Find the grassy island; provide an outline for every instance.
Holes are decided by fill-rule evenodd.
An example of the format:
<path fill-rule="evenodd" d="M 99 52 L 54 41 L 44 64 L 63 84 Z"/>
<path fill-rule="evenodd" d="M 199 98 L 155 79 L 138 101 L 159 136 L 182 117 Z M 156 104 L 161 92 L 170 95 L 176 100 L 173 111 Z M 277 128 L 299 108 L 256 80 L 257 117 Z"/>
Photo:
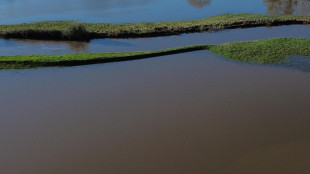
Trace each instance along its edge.
<path fill-rule="evenodd" d="M 269 39 L 253 41 L 237 42 L 229 43 L 218 45 L 196 45 L 173 48 L 165 49 L 157 51 L 147 51 L 125 52 L 90 53 L 71 54 L 61 55 L 34 55 L 0 56 L 0 69 L 19 69 L 34 68 L 56 66 L 60 67 L 63 66 L 72 66 L 90 64 L 111 62 L 132 60 L 160 56 L 175 54 L 200 50 L 208 50 L 224 57 L 232 59 L 237 61 L 259 63 L 282 63 L 287 58 L 292 55 L 301 56 L 310 56 L 310 40 L 298 38 L 272 38 L 274 39 Z"/>
<path fill-rule="evenodd" d="M 214 31 L 226 29 L 241 28 L 246 28 L 262 26 L 272 26 L 296 24 L 310 24 L 310 16 L 286 15 L 272 15 L 250 14 L 225 14 L 217 16 L 194 20 L 175 21 L 153 22 L 128 23 L 120 24 L 98 23 L 82 23 L 71 21 L 51 21 L 30 23 L 9 25 L 0 25 L 0 38 L 38 39 L 59 40 L 88 40 L 98 38 L 126 38 L 149 37 L 159 36 L 176 35 L 184 33 L 188 33 L 208 31 Z"/>
<path fill-rule="evenodd" d="M 248 41 L 228 43 L 219 45 L 215 45 L 210 47 L 210 51 L 224 57 L 232 59 L 237 61 L 259 63 L 263 64 L 272 63 L 280 63 L 290 56 L 310 56 L 310 39 L 294 38 L 274 38 L 272 39 L 268 39 L 253 41 Z"/>

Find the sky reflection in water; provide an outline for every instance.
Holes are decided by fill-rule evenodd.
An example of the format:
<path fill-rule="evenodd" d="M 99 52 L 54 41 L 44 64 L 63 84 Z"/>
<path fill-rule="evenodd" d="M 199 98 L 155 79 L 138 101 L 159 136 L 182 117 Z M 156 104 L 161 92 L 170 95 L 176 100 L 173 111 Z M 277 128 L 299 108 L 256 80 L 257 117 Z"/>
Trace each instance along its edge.
<path fill-rule="evenodd" d="M 42 1 L 34 0 L 23 0 L 19 1 L 15 0 L 2 0 L 0 3 L 0 20 L 2 24 L 6 24 L 27 22 L 47 20 L 75 20 L 87 22 L 106 22 L 113 23 L 130 22 L 149 21 L 174 20 L 193 19 L 217 15 L 225 13 L 249 13 L 272 14 L 299 14 L 308 15 L 310 11 L 310 0 L 253 0 L 249 1 L 239 0 L 232 1 L 222 0 L 171 0 L 167 1 L 163 0 L 106 0 L 102 1 L 98 0 L 46 0 Z"/>

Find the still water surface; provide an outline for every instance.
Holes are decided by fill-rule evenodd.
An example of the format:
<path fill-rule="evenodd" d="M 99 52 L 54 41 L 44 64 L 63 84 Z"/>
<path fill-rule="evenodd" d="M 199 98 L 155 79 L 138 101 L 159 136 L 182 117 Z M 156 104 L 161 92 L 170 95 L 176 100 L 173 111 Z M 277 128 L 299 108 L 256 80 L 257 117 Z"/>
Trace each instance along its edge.
<path fill-rule="evenodd" d="M 207 51 L 200 51 L 191 53 L 134 61 L 65 68 L 46 68 L 34 70 L 0 71 L 0 173 L 11 174 L 86 174 L 97 174 L 108 173 L 115 174 L 132 173 L 139 174 L 204 173 L 221 174 L 289 174 L 293 173 L 306 174 L 310 173 L 310 109 L 310 73 L 285 68 L 238 63 L 221 58 Z M 309 0 L 256 0 L 250 1 L 202 0 L 112 0 L 44 0 L 1 0 L 0 5 L 0 24 L 47 20 L 76 20 L 90 22 L 125 22 L 193 19 L 225 13 L 238 13 L 242 12 L 280 14 L 309 14 Z M 81 52 L 148 50 L 202 43 L 215 44 L 234 41 L 259 39 L 284 36 L 310 38 L 309 26 L 299 25 L 267 28 L 263 27 L 251 29 L 155 38 L 147 38 L 130 40 L 124 39 L 112 40 L 108 39 L 94 40 L 89 43 L 73 42 L 57 42 L 22 40 L 0 40 L 0 55 L 31 54 L 57 54 Z"/>
<path fill-rule="evenodd" d="M 310 0 L 236 0 L 232 1 L 228 0 L 46 0 L 42 1 L 38 0 L 0 0 L 0 24 L 7 24 L 47 20 L 75 20 L 87 22 L 108 22 L 113 23 L 147 21 L 176 20 L 193 19 L 217 15 L 225 13 L 249 13 L 272 14 L 296 14 L 309 15 L 310 9 Z"/>
<path fill-rule="evenodd" d="M 292 26 L 266 27 L 261 27 L 245 29 L 239 29 L 227 30 L 219 32 L 209 32 L 189 34 L 185 34 L 178 36 L 131 39 L 94 39 L 89 42 L 59 41 L 51 41 L 29 40 L 22 39 L 20 40 L 13 39 L 9 40 L 0 39 L 0 51 L 1 55 L 18 55 L 41 54 L 51 54 L 55 55 L 72 53 L 87 52 L 113 52 L 128 51 L 151 50 L 155 50 L 173 47 L 198 44 L 218 44 L 230 42 L 273 38 L 276 37 L 294 37 L 310 39 L 310 25 L 290 25 Z"/>
<path fill-rule="evenodd" d="M 310 173 L 310 112 L 309 108 L 310 98 L 310 73 L 306 73 L 278 67 L 241 64 L 225 60 L 206 51 L 201 51 L 188 54 L 184 54 L 134 61 L 65 68 L 48 68 L 33 70 L 11 71 L 0 71 L 0 138 L 0 172 L 7 174 L 83 174 L 87 173 L 94 174 L 110 173 L 115 174 L 131 173 L 140 174 L 169 174 L 174 173 L 185 174 L 192 173 L 203 174 L 207 173 L 218 174 L 262 174 L 306 174 Z"/>

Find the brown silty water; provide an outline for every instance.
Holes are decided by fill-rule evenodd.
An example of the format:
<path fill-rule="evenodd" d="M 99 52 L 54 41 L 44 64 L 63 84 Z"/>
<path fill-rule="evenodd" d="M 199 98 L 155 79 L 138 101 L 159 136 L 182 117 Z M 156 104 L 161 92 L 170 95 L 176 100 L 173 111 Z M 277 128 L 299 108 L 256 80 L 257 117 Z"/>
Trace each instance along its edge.
<path fill-rule="evenodd" d="M 186 174 L 190 173 L 199 174 L 246 174 L 250 173 L 259 174 L 310 174 L 310 109 L 310 73 L 288 68 L 269 65 L 264 66 L 260 65 L 233 62 L 206 51 L 195 52 L 134 61 L 63 68 L 47 68 L 30 70 L 0 71 L 0 174 L 121 174 L 125 173 L 146 174 L 169 174 L 173 173 Z M 194 19 L 228 13 L 299 14 L 309 15 L 309 0 L 273 0 L 237 1 L 216 0 L 210 1 L 180 0 L 139 0 L 135 1 L 123 0 L 73 0 L 17 1 L 1 0 L 0 5 L 0 24 L 7 24 L 49 20 L 75 20 L 85 22 L 108 22 L 112 23 Z M 151 50 L 195 44 L 217 44 L 236 41 L 262 39 L 274 37 L 295 37 L 310 38 L 309 25 L 266 28 L 262 27 L 243 30 L 233 30 L 214 33 L 202 33 L 168 37 L 136 39 L 132 40 L 124 39 L 113 40 L 109 39 L 93 40 L 89 43 L 22 40 L 0 40 L 0 55 L 35 54 L 60 54 L 84 52 Z"/>
<path fill-rule="evenodd" d="M 283 174 L 294 173 L 310 173 L 310 126 L 309 108 L 310 98 L 310 74 L 286 68 L 238 63 L 226 60 L 206 51 L 196 52 L 143 60 L 66 68 L 58 68 L 16 71 L 1 71 L 0 78 L 3 83 L 0 87 L 0 138 L 0 173 L 13 174 L 19 173 L 30 174 L 61 174 L 142 173 L 156 174 L 185 173 L 213 173 L 217 174 L 228 173 L 279 173 Z"/>

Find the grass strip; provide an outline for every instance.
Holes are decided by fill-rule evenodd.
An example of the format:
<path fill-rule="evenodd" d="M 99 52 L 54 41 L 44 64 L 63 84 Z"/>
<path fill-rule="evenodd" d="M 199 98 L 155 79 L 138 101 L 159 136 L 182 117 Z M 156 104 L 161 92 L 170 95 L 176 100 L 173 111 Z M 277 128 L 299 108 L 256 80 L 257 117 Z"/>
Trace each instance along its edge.
<path fill-rule="evenodd" d="M 219 45 L 215 45 L 210 47 L 210 51 L 224 57 L 238 61 L 245 62 L 249 62 L 265 64 L 270 63 L 283 63 L 291 56 L 310 56 L 310 40 L 301 38 L 275 38 L 271 39 L 268 39 L 252 41 L 247 41 L 228 43 Z"/>
<path fill-rule="evenodd" d="M 42 39 L 57 40 L 88 40 L 98 38 L 126 38 L 149 37 L 159 36 L 176 35 L 184 33 L 188 33 L 208 31 L 214 31 L 226 29 L 241 28 L 246 28 L 262 26 L 271 26 L 295 24 L 310 24 L 310 16 L 288 15 L 273 15 L 251 14 L 225 14 L 223 15 L 215 16 L 201 19 L 193 20 L 174 21 L 152 22 L 126 23 L 120 24 L 98 23 L 81 23 L 73 21 L 52 21 L 29 23 L 9 25 L 0 25 L 0 38 Z"/>
<path fill-rule="evenodd" d="M 194 51 L 208 49 L 210 45 L 191 45 L 193 46 L 188 46 L 172 48 L 164 49 L 156 51 L 145 51 L 123 52 L 116 52 L 94 53 L 81 53 L 75 54 L 53 55 L 27 55 L 5 56 L 0 56 L 0 69 L 23 69 L 45 67 L 49 67 L 54 66 L 58 67 L 71 66 L 83 65 L 92 64 L 103 63 L 124 61 L 140 59 L 161 56 L 174 54 Z"/>
<path fill-rule="evenodd" d="M 69 66 L 73 66 L 91 64 L 124 61 L 147 58 L 168 55 L 188 52 L 202 50 L 208 50 L 224 57 L 238 61 L 247 62 L 260 63 L 264 64 L 269 63 L 285 63 L 285 60 L 289 58 L 289 56 L 310 56 L 310 40 L 299 38 L 272 38 L 274 39 L 269 39 L 253 41 L 248 41 L 228 43 L 219 45 L 196 45 L 172 48 L 155 51 L 118 52 L 96 53 L 82 53 L 76 54 L 54 55 L 28 55 L 6 56 L 0 56 L 0 69 L 21 69 L 45 67 L 58 66 L 56 67 Z"/>

